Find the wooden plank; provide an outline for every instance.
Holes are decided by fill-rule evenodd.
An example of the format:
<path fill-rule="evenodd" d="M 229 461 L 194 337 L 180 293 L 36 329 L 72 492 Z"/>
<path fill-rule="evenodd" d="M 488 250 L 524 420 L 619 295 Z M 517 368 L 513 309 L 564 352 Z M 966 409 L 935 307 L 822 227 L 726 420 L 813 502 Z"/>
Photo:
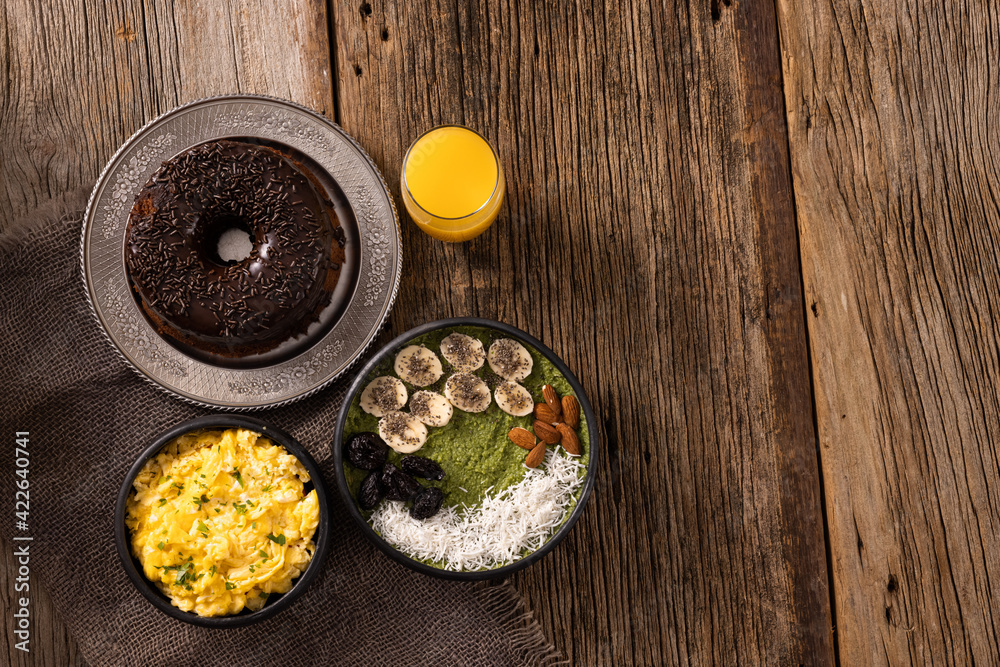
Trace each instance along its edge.
<path fill-rule="evenodd" d="M 1000 578 L 1000 493 L 997 438 L 1000 428 L 998 318 L 1000 225 L 996 91 L 1000 88 L 1000 17 L 995 6 L 985 3 L 815 0 L 806 2 L 778 1 L 787 108 L 810 337 L 835 593 L 835 615 L 841 664 L 1000 664 L 1000 596 L 992 587 Z"/>
<path fill-rule="evenodd" d="M 16 579 L 23 578 L 18 573 L 18 565 L 13 555 L 15 543 L 3 538 L 0 542 L 0 606 L 6 613 L 0 648 L 0 656 L 6 656 L 6 665 L 57 665 L 61 667 L 77 667 L 85 664 L 72 638 L 59 618 L 53 602 L 45 590 L 37 584 L 37 580 L 29 575 L 29 591 L 15 591 L 15 584 L 22 584 Z M 14 625 L 11 616 L 19 607 L 18 600 L 26 594 L 30 602 L 30 640 L 27 653 L 16 648 L 16 644 L 22 640 L 14 636 Z"/>
<path fill-rule="evenodd" d="M 409 142 L 433 124 L 467 123 L 494 140 L 508 174 L 509 199 L 498 223 L 471 244 L 447 245 L 428 239 L 404 217 L 404 281 L 391 322 L 394 333 L 441 316 L 476 314 L 506 320 L 542 337 L 578 372 L 598 410 L 605 454 L 593 503 L 571 535 L 550 557 L 515 578 L 548 635 L 577 664 L 831 664 L 833 651 L 817 462 L 774 9 L 769 3 L 667 2 L 618 5 L 481 0 L 473 3 L 384 3 L 367 0 L 332 1 L 339 120 L 372 154 L 397 193 L 400 161 Z"/>
<path fill-rule="evenodd" d="M 0 51 L 5 76 L 0 79 L 0 230 L 44 200 L 80 186 L 90 186 L 118 146 L 147 121 L 174 106 L 206 96 L 238 92 L 267 94 L 292 100 L 332 116 L 333 109 L 326 7 L 322 0 L 201 2 L 145 3 L 135 0 L 32 2 L 25 0 L 3 0 L 0 15 Z M 3 654 L 11 664 L 69 665 L 83 662 L 45 592 L 36 586 L 32 589 L 34 653 L 26 657 L 14 650 L 8 628 Z M 0 596 L 3 609 L 11 609 L 12 588 L 4 584 Z M 6 555 L 0 565 L 7 578 L 16 570 Z"/>
<path fill-rule="evenodd" d="M 266 94 L 289 99 L 332 116 L 332 99 L 326 7 L 322 0 L 299 0 L 277 3 L 260 0 L 232 0 L 213 2 L 144 3 L 138 0 L 64 0 L 42 3 L 25 0 L 4 0 L 0 22 L 0 48 L 7 72 L 0 82 L 0 226 L 28 212 L 44 200 L 74 188 L 92 185 L 115 150 L 147 121 L 179 104 L 212 95 L 242 92 Z"/>

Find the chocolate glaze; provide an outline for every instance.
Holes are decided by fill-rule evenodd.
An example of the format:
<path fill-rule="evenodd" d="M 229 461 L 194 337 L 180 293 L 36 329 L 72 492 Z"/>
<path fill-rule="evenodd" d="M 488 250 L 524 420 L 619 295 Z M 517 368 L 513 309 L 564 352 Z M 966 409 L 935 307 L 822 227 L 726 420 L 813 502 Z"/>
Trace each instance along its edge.
<path fill-rule="evenodd" d="M 203 143 L 163 163 L 140 192 L 131 212 L 125 243 L 125 260 L 132 286 L 146 314 L 161 333 L 187 346 L 223 357 L 239 357 L 262 353 L 305 331 L 329 303 L 345 259 L 345 236 L 331 204 L 318 182 L 301 163 L 271 147 L 228 140 Z M 218 235 L 233 226 L 244 228 L 252 239 L 253 249 L 245 260 L 227 264 L 216 255 Z"/>

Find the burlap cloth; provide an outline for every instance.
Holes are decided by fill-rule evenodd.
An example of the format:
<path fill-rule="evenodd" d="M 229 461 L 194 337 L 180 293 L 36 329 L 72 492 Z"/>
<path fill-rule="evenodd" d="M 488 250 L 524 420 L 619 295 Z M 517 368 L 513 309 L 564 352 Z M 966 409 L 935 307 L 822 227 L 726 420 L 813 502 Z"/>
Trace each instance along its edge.
<path fill-rule="evenodd" d="M 139 378 L 111 349 L 86 303 L 79 266 L 78 247 L 85 193 L 79 192 L 45 206 L 0 238 L 0 420 L 8 454 L 2 467 L 4 548 L 11 549 L 10 536 L 30 534 L 31 583 L 47 589 L 90 665 L 493 665 L 548 664 L 558 659 L 509 583 L 491 586 L 438 580 L 414 573 L 386 558 L 367 542 L 351 522 L 335 490 L 331 443 L 345 381 L 293 406 L 255 413 L 293 434 L 317 458 L 331 492 L 332 545 L 321 575 L 292 607 L 263 623 L 240 629 L 218 630 L 201 628 L 173 620 L 151 606 L 132 586 L 119 563 L 113 540 L 113 507 L 120 484 L 138 453 L 160 432 L 183 420 L 212 412 L 175 400 Z M 15 530 L 13 512 L 13 432 L 30 431 L 30 525 L 28 533 Z"/>

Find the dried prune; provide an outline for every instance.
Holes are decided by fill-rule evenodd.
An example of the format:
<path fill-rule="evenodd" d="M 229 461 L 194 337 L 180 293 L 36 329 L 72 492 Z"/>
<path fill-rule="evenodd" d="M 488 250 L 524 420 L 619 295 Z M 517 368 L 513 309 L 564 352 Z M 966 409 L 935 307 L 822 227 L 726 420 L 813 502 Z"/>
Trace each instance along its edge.
<path fill-rule="evenodd" d="M 371 432 L 364 432 L 356 435 L 347 442 L 345 450 L 347 460 L 357 468 L 365 470 L 377 470 L 385 464 L 389 448 L 378 434 Z"/>
<path fill-rule="evenodd" d="M 410 512 L 412 517 L 419 520 L 424 520 L 433 516 L 440 510 L 443 500 L 444 494 L 440 489 L 432 487 L 425 487 L 415 497 Z"/>
<path fill-rule="evenodd" d="M 432 480 L 440 481 L 444 478 L 445 474 L 439 464 L 428 458 L 414 455 L 404 456 L 401 460 L 400 467 L 404 472 L 414 476 Z"/>
<path fill-rule="evenodd" d="M 380 503 L 384 495 L 384 492 L 380 481 L 381 471 L 376 470 L 368 474 L 362 482 L 360 488 L 358 496 L 358 502 L 360 507 L 365 510 L 372 510 Z"/>
<path fill-rule="evenodd" d="M 385 492 L 385 497 L 391 500 L 406 501 L 420 491 L 420 484 L 411 476 L 401 471 L 391 463 L 386 463 L 383 469 L 380 480 Z"/>

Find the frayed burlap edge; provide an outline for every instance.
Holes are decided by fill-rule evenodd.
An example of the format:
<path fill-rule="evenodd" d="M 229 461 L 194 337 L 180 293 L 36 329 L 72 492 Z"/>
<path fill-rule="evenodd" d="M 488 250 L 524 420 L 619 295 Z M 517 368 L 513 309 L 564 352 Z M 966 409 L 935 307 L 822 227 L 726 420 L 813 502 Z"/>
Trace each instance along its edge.
<path fill-rule="evenodd" d="M 571 664 L 545 636 L 540 624 L 525 604 L 523 599 L 510 581 L 506 581 L 501 584 L 484 584 L 479 594 L 484 607 L 498 616 L 501 625 L 510 632 L 510 638 L 514 649 L 526 659 L 536 652 L 540 654 L 536 663 L 541 667 L 554 667 Z"/>
<path fill-rule="evenodd" d="M 30 243 L 34 235 L 56 221 L 60 221 L 66 224 L 79 225 L 92 188 L 79 188 L 47 201 L 28 214 L 14 219 L 8 223 L 0 225 L 0 250 L 11 250 L 17 246 Z"/>

